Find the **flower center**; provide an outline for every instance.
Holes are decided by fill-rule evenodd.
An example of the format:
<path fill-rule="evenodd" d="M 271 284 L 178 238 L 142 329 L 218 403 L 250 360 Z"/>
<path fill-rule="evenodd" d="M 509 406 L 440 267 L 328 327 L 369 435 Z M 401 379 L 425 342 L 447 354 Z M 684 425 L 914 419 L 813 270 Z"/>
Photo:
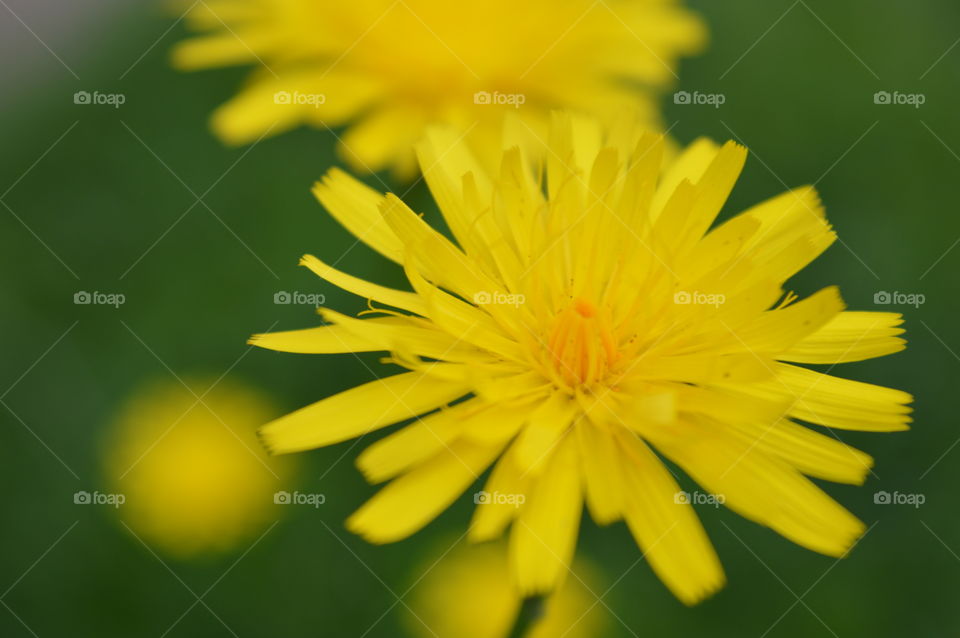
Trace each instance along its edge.
<path fill-rule="evenodd" d="M 590 302 L 578 297 L 554 318 L 547 345 L 554 368 L 562 380 L 569 386 L 590 385 L 604 378 L 610 366 L 616 361 L 618 354 L 616 345 L 606 313 Z"/>

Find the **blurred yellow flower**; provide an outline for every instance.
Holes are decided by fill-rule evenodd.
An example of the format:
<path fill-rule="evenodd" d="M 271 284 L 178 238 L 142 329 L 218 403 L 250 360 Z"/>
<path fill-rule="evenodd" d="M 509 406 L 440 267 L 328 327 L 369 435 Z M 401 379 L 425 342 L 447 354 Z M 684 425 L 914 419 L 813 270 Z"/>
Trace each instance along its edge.
<path fill-rule="evenodd" d="M 745 164 L 746 148 L 700 140 L 662 169 L 662 137 L 646 134 L 628 153 L 619 147 L 628 137 L 605 138 L 597 124 L 557 115 L 542 185 L 517 147 L 504 153 L 500 171 L 486 174 L 449 132 L 434 132 L 417 149 L 427 183 L 456 242 L 449 241 L 393 195 L 382 195 L 334 168 L 315 190 L 327 210 L 368 246 L 404 267 L 413 292 L 390 289 L 347 275 L 309 255 L 301 263 L 332 284 L 394 310 L 380 310 L 381 317 L 356 319 L 322 308 L 327 327 L 254 336 L 251 343 L 275 350 L 309 353 L 385 351 L 407 371 L 340 393 L 272 422 L 260 432 L 274 452 L 292 452 L 337 443 L 413 417 L 416 422 L 371 445 L 357 463 L 371 481 L 393 480 L 348 520 L 349 528 L 375 543 L 399 540 L 420 529 L 460 496 L 489 466 L 495 466 L 477 503 L 470 533 L 474 541 L 497 537 L 512 523 L 510 553 L 513 573 L 523 593 L 547 592 L 562 580 L 573 555 L 584 500 L 599 524 L 624 519 L 658 577 L 685 603 L 693 604 L 723 585 L 724 572 L 690 503 L 719 502 L 805 547 L 832 556 L 842 556 L 863 532 L 863 524 L 805 477 L 861 484 L 873 462 L 869 456 L 796 421 L 834 428 L 882 432 L 907 429 L 909 393 L 831 376 L 796 364 L 837 364 L 890 354 L 904 347 L 899 313 L 846 311 L 835 286 L 800 300 L 782 286 L 836 240 L 814 188 L 798 187 L 718 224 L 714 224 Z M 708 493 L 684 494 L 656 452 L 684 469 Z"/>
<path fill-rule="evenodd" d="M 213 128 L 226 143 L 241 144 L 303 124 L 328 127 L 350 125 L 340 141 L 341 156 L 357 171 L 375 171 L 391 166 L 399 176 L 409 177 L 417 167 L 411 149 L 429 123 L 446 123 L 465 136 L 482 158 L 494 161 L 504 142 L 543 146 L 538 140 L 546 135 L 550 110 L 562 107 L 608 119 L 625 109 L 638 109 L 649 124 L 658 128 L 657 91 L 675 79 L 676 58 L 702 49 L 706 36 L 701 19 L 674 0 L 490 0 L 462 2 L 443 0 L 353 0 L 349 2 L 318 2 L 314 0 L 207 0 L 190 10 L 187 23 L 202 35 L 179 44 L 173 56 L 176 67 L 191 70 L 239 64 L 257 67 L 245 88 L 213 116 Z M 506 112 L 519 115 L 512 127 L 503 125 Z"/>
<path fill-rule="evenodd" d="M 521 597 L 511 582 L 505 546 L 499 542 L 478 545 L 459 545 L 437 562 L 435 558 L 426 562 L 414 576 L 417 582 L 410 595 L 409 609 L 403 617 L 409 635 L 425 638 L 506 638 L 521 607 Z M 603 635 L 607 622 L 603 605 L 596 600 L 601 593 L 592 566 L 578 560 L 572 568 L 577 577 L 570 577 L 559 590 L 544 601 L 543 614 L 535 623 L 525 638 L 594 638 Z M 439 554 L 447 547 L 439 547 Z"/>
<path fill-rule="evenodd" d="M 144 541 L 178 558 L 190 558 L 201 554 L 228 551 L 262 532 L 275 514 L 273 495 L 292 465 L 265 454 L 255 435 L 256 426 L 277 413 L 273 405 L 259 391 L 223 380 L 204 396 L 214 380 L 188 382 L 196 394 L 202 397 L 202 403 L 179 382 L 156 382 L 140 388 L 124 403 L 107 435 L 104 464 L 108 479 L 127 500 L 119 512 L 123 521 Z"/>

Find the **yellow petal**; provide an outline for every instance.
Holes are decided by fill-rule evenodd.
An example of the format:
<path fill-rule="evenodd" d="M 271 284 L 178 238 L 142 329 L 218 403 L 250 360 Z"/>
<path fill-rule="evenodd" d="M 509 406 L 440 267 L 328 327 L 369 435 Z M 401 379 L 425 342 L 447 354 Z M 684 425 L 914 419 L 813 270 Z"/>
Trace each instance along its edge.
<path fill-rule="evenodd" d="M 396 161 L 401 156 L 413 156 L 411 149 L 418 138 L 424 124 L 423 115 L 408 108 L 397 106 L 384 106 L 366 116 L 347 130 L 339 144 L 340 156 L 355 170 L 365 172 L 376 172 Z"/>
<path fill-rule="evenodd" d="M 618 453 L 614 437 L 610 431 L 588 420 L 584 419 L 577 422 L 575 427 L 584 477 L 586 501 L 592 516 L 598 524 L 605 525 L 613 522 L 621 517 L 624 505 L 624 487 L 619 475 L 612 469 L 617 467 Z"/>
<path fill-rule="evenodd" d="M 755 320 L 736 330 L 736 338 L 734 348 L 747 348 L 753 352 L 769 355 L 775 355 L 791 347 L 804 338 L 818 330 L 843 311 L 844 306 L 837 287 L 830 286 L 801 301 L 780 309 L 768 311 Z"/>
<path fill-rule="evenodd" d="M 652 202 L 652 218 L 656 219 L 681 182 L 685 180 L 695 184 L 702 176 L 719 152 L 720 148 L 716 143 L 707 138 L 699 138 L 686 147 L 677 159 L 669 165 L 660 181 Z"/>
<path fill-rule="evenodd" d="M 891 354 L 904 349 L 907 342 L 898 336 L 905 331 L 899 327 L 903 322 L 902 314 L 896 313 L 870 312 L 842 312 L 814 333 L 809 335 L 778 356 L 780 360 L 801 363 L 830 364 L 859 361 Z"/>
<path fill-rule="evenodd" d="M 360 338 L 379 345 L 377 349 L 446 361 L 464 361 L 479 362 L 490 357 L 485 353 L 464 343 L 445 332 L 438 329 L 427 321 L 401 317 L 392 317 L 369 319 L 357 319 L 323 308 L 319 313 L 327 322 L 336 324 Z"/>
<path fill-rule="evenodd" d="M 832 556 L 842 556 L 866 529 L 862 523 L 796 470 L 775 457 L 769 456 L 753 445 L 717 430 L 692 422 L 681 422 L 670 428 L 649 428 L 645 436 L 703 487 L 724 499 L 725 505 L 747 518 L 770 527 L 790 540 L 809 549 Z"/>
<path fill-rule="evenodd" d="M 273 453 L 286 453 L 316 448 L 356 437 L 384 426 L 428 412 L 466 394 L 470 389 L 458 383 L 436 379 L 422 372 L 409 372 L 377 380 L 339 393 L 268 423 L 259 431 L 264 442 Z"/>
<path fill-rule="evenodd" d="M 463 136 L 454 129 L 431 127 L 416 148 L 417 157 L 430 190 L 447 223 L 460 245 L 471 253 L 478 250 L 484 250 L 489 244 L 488 237 L 475 237 L 478 217 L 489 205 L 491 184 L 486 174 L 468 150 Z M 480 199 L 475 206 L 469 208 L 464 200 L 462 188 L 463 179 L 466 174 L 472 175 Z"/>
<path fill-rule="evenodd" d="M 252 52 L 263 43 L 269 43 L 273 37 L 268 33 L 262 31 L 254 33 L 247 33 L 243 35 L 228 33 L 197 38 L 178 43 L 172 49 L 172 63 L 177 69 L 187 71 L 238 64 L 245 64 L 256 58 Z"/>
<path fill-rule="evenodd" d="M 357 295 L 380 303 L 409 311 L 421 315 L 425 315 L 425 306 L 422 300 L 414 293 L 389 288 L 375 284 L 342 272 L 326 264 L 312 255 L 304 255 L 301 259 L 300 264 L 308 268 L 323 279 L 347 291 Z"/>
<path fill-rule="evenodd" d="M 549 152 L 547 156 L 547 182 L 550 199 L 556 199 L 561 189 L 572 184 L 580 186 L 585 185 L 585 177 L 582 167 L 589 166 L 601 147 L 602 135 L 598 122 L 565 111 L 551 115 L 553 124 L 550 129 Z"/>
<path fill-rule="evenodd" d="M 831 436 L 824 435 L 785 419 L 781 419 L 765 425 L 743 421 L 727 421 L 727 427 L 749 444 L 756 445 L 758 450 L 778 457 L 805 474 L 814 477 L 835 482 L 854 484 L 862 484 L 873 465 L 873 458 Z"/>
<path fill-rule="evenodd" d="M 525 361 L 525 354 L 516 342 L 511 340 L 489 315 L 482 310 L 451 295 L 427 282 L 411 262 L 405 265 L 406 276 L 418 294 L 426 301 L 428 308 L 427 314 L 431 320 L 457 338 L 463 341 L 498 354 L 510 360 L 517 361 Z"/>
<path fill-rule="evenodd" d="M 752 385 L 729 389 L 733 391 L 768 397 L 785 397 L 793 402 L 789 414 L 794 418 L 813 423 L 841 429 L 872 431 L 901 431 L 909 428 L 912 396 L 903 391 L 841 378 L 786 364 L 777 364 L 777 378 Z"/>
<path fill-rule="evenodd" d="M 703 528 L 687 499 L 679 498 L 680 488 L 662 463 L 643 441 L 634 435 L 623 433 L 619 438 L 621 451 L 619 462 L 624 482 L 624 517 L 644 556 L 660 578 L 681 601 L 688 605 L 693 605 L 725 585 L 725 577 L 719 560 Z"/>
<path fill-rule="evenodd" d="M 468 440 L 483 444 L 501 443 L 512 439 L 520 429 L 529 419 L 529 414 L 543 399 L 534 398 L 519 402 L 515 401 L 504 404 L 489 404 L 481 410 L 463 419 L 460 424 L 463 437 Z"/>
<path fill-rule="evenodd" d="M 509 549 L 510 563 L 520 591 L 524 596 L 548 592 L 559 586 L 569 570 L 578 533 L 582 504 L 580 477 L 575 448 L 575 437 L 567 436 L 558 446 L 547 467 L 538 479 L 512 528 Z"/>
<path fill-rule="evenodd" d="M 450 505 L 486 468 L 501 451 L 503 446 L 483 446 L 463 441 L 456 441 L 440 451 L 432 458 L 389 484 L 381 490 L 348 519 L 346 525 L 352 531 L 375 543 L 386 543 L 400 540 L 419 530 Z"/>
<path fill-rule="evenodd" d="M 212 119 L 213 130 L 227 143 L 236 145 L 254 142 L 267 134 L 275 135 L 305 122 L 322 122 L 327 126 L 336 126 L 353 117 L 382 93 L 381 86 L 366 80 L 363 75 L 330 73 L 318 80 L 315 73 L 299 70 L 287 73 L 282 77 L 276 77 L 264 70 L 257 73 L 244 90 L 216 111 Z M 204 61 L 195 50 L 188 53 L 196 64 Z M 202 52 L 208 57 L 214 54 L 234 55 L 226 50 Z"/>
<path fill-rule="evenodd" d="M 427 224 L 398 198 L 389 193 L 381 207 L 382 215 L 397 236 L 401 238 L 410 251 L 423 274 L 433 281 L 471 301 L 481 294 L 491 295 L 501 291 L 501 286 L 492 280 L 479 270 L 475 262 L 471 260 L 457 247 Z"/>
<path fill-rule="evenodd" d="M 656 218 L 655 232 L 658 236 L 670 238 L 672 254 L 686 256 L 692 247 L 702 238 L 718 215 L 736 183 L 745 163 L 747 152 L 745 148 L 733 142 L 727 142 L 716 154 L 697 181 L 689 180 L 694 187 L 694 194 L 691 202 L 676 212 L 670 210 L 673 198 L 677 195 L 676 191 L 664 206 L 664 213 Z M 704 159 L 710 152 L 708 145 L 692 157 L 691 161 Z M 698 169 L 699 165 L 690 167 Z"/>
<path fill-rule="evenodd" d="M 760 381 L 772 377 L 775 363 L 772 358 L 766 359 L 754 353 L 742 355 L 718 355 L 711 353 L 685 355 L 650 357 L 639 365 L 631 373 L 635 378 L 659 381 L 666 380 L 700 384 L 727 382 L 731 383 Z"/>
<path fill-rule="evenodd" d="M 517 441 L 516 459 L 524 473 L 538 474 L 554 452 L 559 443 L 565 435 L 578 411 L 578 406 L 564 394 L 557 392 L 541 403 L 529 416 L 529 421 L 523 429 Z"/>
<path fill-rule="evenodd" d="M 452 407 L 442 409 L 423 417 L 369 446 L 357 457 L 356 464 L 370 483 L 380 483 L 407 471 L 428 459 L 450 444 L 462 434 L 461 419 L 471 411 L 476 409 L 477 401 L 468 401 Z"/>
<path fill-rule="evenodd" d="M 330 214 L 354 236 L 382 255 L 398 263 L 402 263 L 405 250 L 402 243 L 380 214 L 380 206 L 384 199 L 383 195 L 337 168 L 333 168 L 314 186 L 313 193 Z"/>
<path fill-rule="evenodd" d="M 516 444 L 514 443 L 496 464 L 483 488 L 483 494 L 488 497 L 477 503 L 469 529 L 469 539 L 475 543 L 493 539 L 499 536 L 510 522 L 514 520 L 527 501 L 534 483 L 534 477 L 530 475 L 523 475 L 516 458 Z"/>
<path fill-rule="evenodd" d="M 780 281 L 784 281 L 810 263 L 835 241 L 836 237 L 825 217 L 823 206 L 814 187 L 806 186 L 783 193 L 745 211 L 739 216 L 757 220 L 761 225 L 741 253 Z"/>
<path fill-rule="evenodd" d="M 307 329 L 257 334 L 251 336 L 246 343 L 265 349 L 284 352 L 310 354 L 320 354 L 375 351 L 385 349 L 382 344 L 360 336 L 340 326 L 321 326 Z M 384 319 L 374 319 L 373 321 L 384 321 Z"/>
<path fill-rule="evenodd" d="M 741 260 L 749 241 L 761 229 L 761 223 L 750 216 L 738 215 L 710 232 L 698 243 L 696 250 L 690 255 L 690 259 L 680 262 L 677 267 L 678 278 L 682 281 L 689 281 L 694 289 L 698 288 L 697 284 L 700 279 L 713 271 L 720 270 L 720 281 L 730 277 L 732 268 Z"/>

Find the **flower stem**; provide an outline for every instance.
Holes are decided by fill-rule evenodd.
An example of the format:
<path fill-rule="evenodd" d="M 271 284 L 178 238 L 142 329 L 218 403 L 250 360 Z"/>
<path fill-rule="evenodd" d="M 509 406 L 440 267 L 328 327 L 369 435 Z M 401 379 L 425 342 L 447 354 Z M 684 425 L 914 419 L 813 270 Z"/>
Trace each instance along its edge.
<path fill-rule="evenodd" d="M 533 596 L 524 599 L 518 612 L 511 631 L 507 634 L 507 638 L 524 638 L 529 635 L 536 624 L 544 615 L 545 599 L 541 596 Z"/>

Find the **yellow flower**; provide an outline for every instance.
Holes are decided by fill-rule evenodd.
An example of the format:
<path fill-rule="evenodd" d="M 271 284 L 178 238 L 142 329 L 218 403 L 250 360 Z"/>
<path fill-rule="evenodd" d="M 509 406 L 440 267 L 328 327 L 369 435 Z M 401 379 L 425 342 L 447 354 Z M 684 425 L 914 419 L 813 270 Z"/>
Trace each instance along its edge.
<path fill-rule="evenodd" d="M 859 485 L 872 465 L 871 457 L 796 421 L 837 429 L 891 432 L 908 428 L 910 394 L 828 375 L 796 364 L 836 364 L 886 355 L 903 349 L 899 313 L 847 312 L 835 286 L 800 300 L 781 286 L 836 240 L 813 187 L 790 190 L 717 225 L 715 221 L 745 164 L 745 148 L 699 140 L 661 171 L 662 137 L 644 134 L 629 154 L 605 141 L 595 124 L 558 115 L 541 186 L 517 147 L 504 153 L 500 172 L 486 175 L 455 142 L 456 134 L 435 132 L 417 148 L 421 168 L 456 242 L 447 240 L 394 195 L 381 195 L 334 168 L 315 189 L 327 210 L 368 246 L 403 266 L 414 292 L 387 288 L 347 275 L 309 255 L 301 262 L 328 282 L 387 307 L 379 317 L 358 319 L 321 309 L 328 326 L 255 336 L 252 343 L 275 350 L 310 353 L 385 351 L 409 371 L 359 386 L 271 422 L 260 433 L 273 452 L 292 452 L 337 443 L 413 417 L 415 422 L 370 446 L 357 463 L 371 481 L 395 479 L 348 520 L 349 528 L 376 543 L 399 540 L 423 527 L 494 464 L 471 525 L 473 540 L 496 538 L 511 523 L 510 551 L 513 574 L 524 594 L 549 590 L 561 580 L 573 555 L 583 500 L 600 525 L 623 519 L 659 577 L 684 603 L 694 603 L 723 585 L 721 566 L 691 506 L 657 453 L 673 461 L 719 501 L 808 549 L 840 557 L 863 532 L 863 525 L 804 476 Z"/>
<path fill-rule="evenodd" d="M 174 65 L 191 70 L 238 64 L 257 67 L 246 87 L 213 116 L 213 128 L 226 143 L 243 144 L 304 124 L 327 127 L 349 126 L 340 143 L 341 156 L 358 171 L 375 171 L 389 167 L 406 178 L 416 169 L 412 149 L 429 123 L 443 123 L 456 127 L 486 159 L 494 160 L 504 140 L 536 144 L 534 133 L 545 135 L 551 109 L 563 107 L 608 118 L 626 108 L 639 109 L 651 125 L 657 122 L 656 91 L 673 80 L 677 57 L 699 51 L 706 37 L 700 19 L 673 0 L 524 0 L 489 0 L 461 2 L 446 0 L 352 0 L 348 2 L 318 2 L 314 0 L 207 0 L 188 13 L 189 24 L 202 35 L 181 43 L 174 52 Z M 519 114 L 517 126 L 504 126 L 504 113 Z"/>
<path fill-rule="evenodd" d="M 503 638 L 507 636 L 520 610 L 521 598 L 511 584 L 505 548 L 501 543 L 455 547 L 438 562 L 435 557 L 425 563 L 415 575 L 417 581 L 410 595 L 409 611 L 403 616 L 409 635 L 425 638 Z M 603 590 L 599 589 L 592 565 L 577 561 L 572 569 L 577 576 L 569 578 L 557 592 L 543 602 L 542 615 L 532 626 L 527 638 L 592 638 L 603 635 L 607 619 L 603 613 L 604 607 L 596 600 Z M 448 548 L 440 546 L 438 555 Z"/>
<path fill-rule="evenodd" d="M 119 511 L 120 518 L 144 541 L 178 558 L 191 558 L 202 554 L 229 551 L 263 531 L 274 515 L 274 494 L 291 466 L 265 454 L 256 438 L 255 427 L 277 413 L 271 402 L 251 388 L 221 380 L 208 394 L 203 394 L 214 382 L 188 381 L 196 395 L 177 382 L 150 383 L 134 393 L 121 408 L 105 443 L 105 469 L 116 490 L 127 498 Z"/>

